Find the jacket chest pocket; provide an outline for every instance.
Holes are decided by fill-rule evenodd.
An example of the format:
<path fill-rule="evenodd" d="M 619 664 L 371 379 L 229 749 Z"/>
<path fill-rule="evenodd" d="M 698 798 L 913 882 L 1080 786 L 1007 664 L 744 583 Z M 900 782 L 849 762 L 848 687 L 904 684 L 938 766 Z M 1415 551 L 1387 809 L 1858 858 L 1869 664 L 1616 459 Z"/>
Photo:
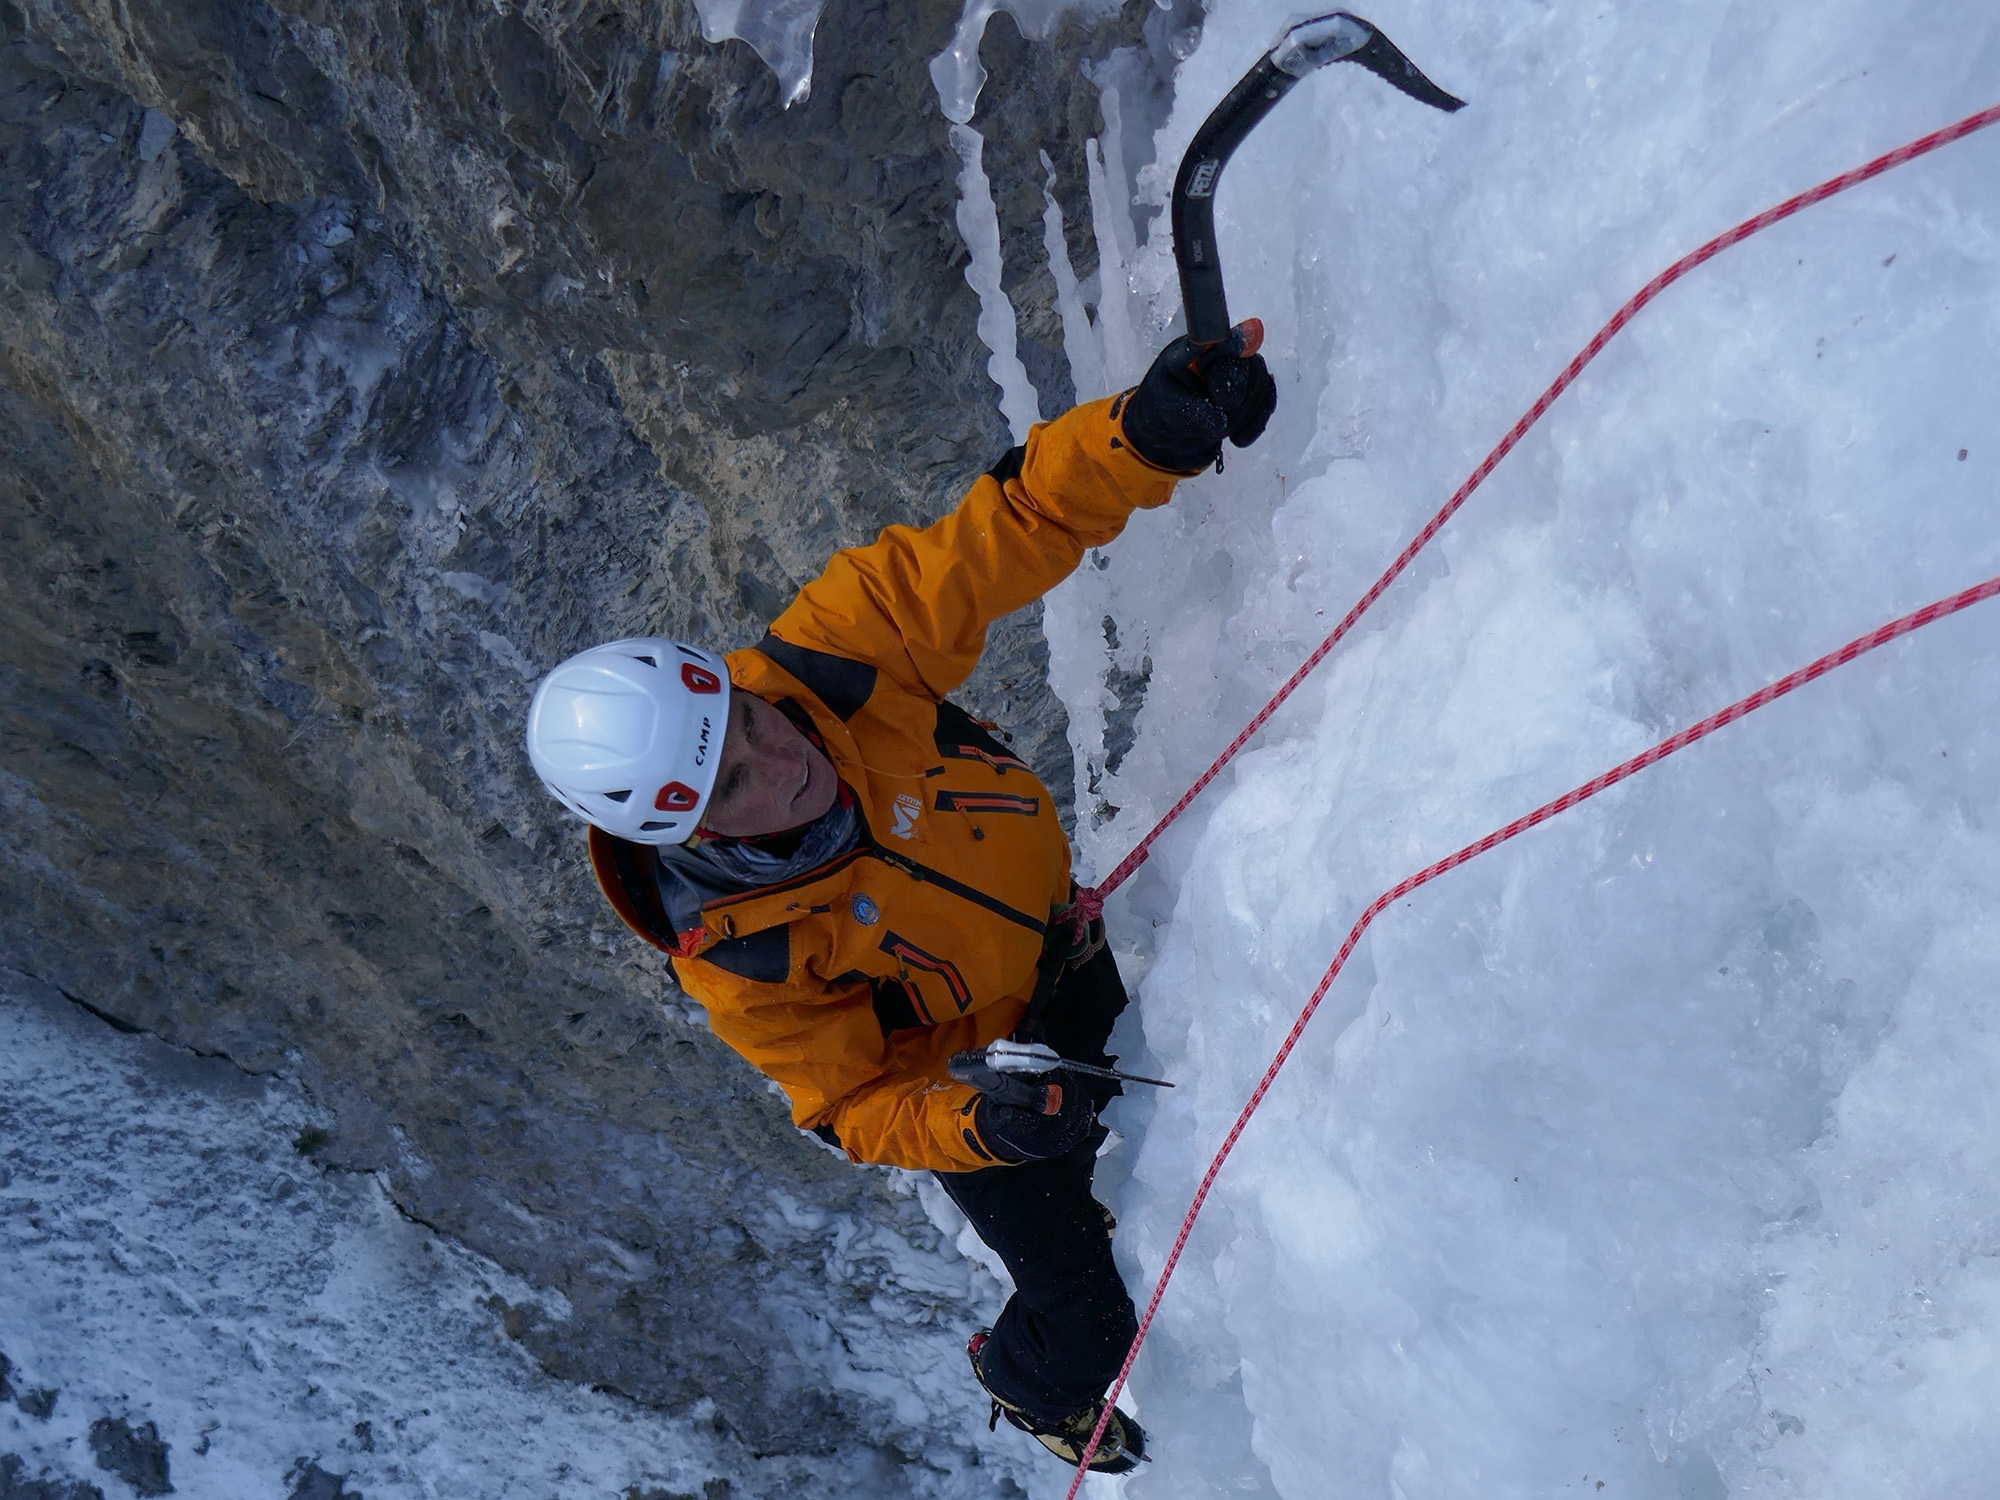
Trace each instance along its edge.
<path fill-rule="evenodd" d="M 958 1018 L 972 1007 L 974 997 L 967 977 L 952 958 L 932 950 L 884 925 L 878 952 L 887 959 L 891 974 L 875 981 L 875 1009 L 885 1033 L 911 1026 L 932 1026 Z"/>
<path fill-rule="evenodd" d="M 885 842 L 874 848 L 851 890 L 832 962 L 853 979 L 867 978 L 874 988 L 876 1013 L 884 1032 L 943 1025 L 1032 989 L 1043 936 L 1043 925 L 966 881 L 901 855 Z"/>
<path fill-rule="evenodd" d="M 841 937 L 836 962 L 845 965 L 844 979 L 868 981 L 873 989 L 873 1006 L 884 1038 L 897 1031 L 935 1026 L 963 1015 L 974 1003 L 972 982 L 963 966 L 969 958 L 958 943 L 954 954 L 931 931 L 913 939 L 912 928 L 930 929 L 936 925 L 895 897 L 904 893 L 856 891 L 847 901 L 852 917 Z"/>
<path fill-rule="evenodd" d="M 1020 969 L 1032 985 L 1033 953 L 996 953 L 992 933 L 926 919 L 925 913 L 888 910 L 872 926 L 851 934 L 845 959 L 851 978 L 868 980 L 873 990 L 873 1006 L 883 1034 L 950 1023 L 1003 998 L 1013 989 L 1014 969 Z"/>

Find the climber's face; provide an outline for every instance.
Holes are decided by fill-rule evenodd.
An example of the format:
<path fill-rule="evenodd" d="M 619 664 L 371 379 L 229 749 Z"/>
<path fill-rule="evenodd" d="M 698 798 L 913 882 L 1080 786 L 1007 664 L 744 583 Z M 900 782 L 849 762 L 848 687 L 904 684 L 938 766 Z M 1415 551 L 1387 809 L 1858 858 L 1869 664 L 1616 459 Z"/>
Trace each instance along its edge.
<path fill-rule="evenodd" d="M 813 821 L 831 809 L 837 793 L 837 777 L 831 764 L 778 709 L 749 691 L 734 691 L 715 784 L 701 824 L 704 832 L 725 837 L 751 837 L 785 831 Z"/>

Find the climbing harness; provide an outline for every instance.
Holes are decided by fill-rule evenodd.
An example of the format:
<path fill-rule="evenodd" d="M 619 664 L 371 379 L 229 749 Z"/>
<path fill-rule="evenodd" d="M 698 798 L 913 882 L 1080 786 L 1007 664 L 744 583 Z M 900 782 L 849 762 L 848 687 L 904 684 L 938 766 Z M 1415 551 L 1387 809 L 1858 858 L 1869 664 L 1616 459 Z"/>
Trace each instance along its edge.
<path fill-rule="evenodd" d="M 1184 795 L 1098 887 L 1080 890 L 1074 904 L 1080 918 L 1096 919 L 1105 900 L 1145 861 L 1154 843 L 1344 637 L 1607 344 L 1633 317 L 1670 285 L 1725 250 L 1811 206 L 2000 121 L 1998 103 L 1819 184 L 1739 224 L 1670 265 L 1623 305 L 1564 369 L 1331 632 Z M 1357 920 L 1210 1163 L 1186 1213 L 1119 1374 L 1104 1402 L 1109 1413 L 1123 1388 L 1216 1176 L 1364 932 L 1382 910 L 1425 884 L 1870 651 L 2000 593 L 1998 576 L 1893 620 L 1755 692 L 1420 871 L 1378 896 Z M 1075 1500 L 1100 1434 L 1092 1434 L 1064 1500 Z"/>

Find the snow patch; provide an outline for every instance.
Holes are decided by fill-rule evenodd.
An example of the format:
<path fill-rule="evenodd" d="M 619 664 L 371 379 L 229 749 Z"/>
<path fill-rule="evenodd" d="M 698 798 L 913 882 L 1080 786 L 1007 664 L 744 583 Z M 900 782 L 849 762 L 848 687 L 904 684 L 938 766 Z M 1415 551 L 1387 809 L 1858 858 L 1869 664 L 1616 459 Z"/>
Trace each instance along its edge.
<path fill-rule="evenodd" d="M 151 1421 L 167 1445 L 171 1482 L 180 1494 L 279 1495 L 303 1453 L 368 1496 L 597 1497 L 632 1486 L 693 1493 L 720 1477 L 750 1493 L 778 1492 L 789 1466 L 750 1459 L 701 1425 L 550 1379 L 503 1329 L 506 1309 L 530 1304 L 559 1317 L 568 1309 L 484 1258 L 401 1217 L 376 1178 L 317 1169 L 314 1114 L 294 1087 L 174 1052 L 145 1037 L 119 1037 L 34 982 L 6 974 L 0 998 L 0 1259 L 7 1265 L 3 1337 L 16 1388 L 57 1391 L 50 1416 L 0 1407 L 0 1449 L 24 1456 L 29 1468 L 102 1484 L 88 1456 L 91 1424 L 109 1412 L 137 1427 Z"/>

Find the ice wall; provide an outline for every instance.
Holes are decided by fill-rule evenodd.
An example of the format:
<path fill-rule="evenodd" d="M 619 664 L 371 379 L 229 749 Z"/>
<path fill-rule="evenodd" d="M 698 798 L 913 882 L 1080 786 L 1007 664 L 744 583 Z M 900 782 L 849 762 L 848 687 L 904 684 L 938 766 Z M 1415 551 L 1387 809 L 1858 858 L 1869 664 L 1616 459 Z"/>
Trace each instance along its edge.
<path fill-rule="evenodd" d="M 2000 617 L 1991 603 L 1864 660 L 1425 890 L 1380 918 L 1223 1175 L 1135 1377 L 1160 1460 L 1126 1486 L 1138 1496 L 1977 1496 L 2000 1453 L 2000 1022 L 1994 1018 L 2000 894 Z M 1355 915 L 1397 878 L 1879 621 L 1999 571 L 2000 132 L 1990 132 L 1812 211 L 1700 270 L 1622 336 L 1112 905 L 1112 927 L 1141 995 L 1120 1036 L 1128 1062 L 1182 1086 L 1116 1106 L 1130 1168 L 1107 1162 L 1131 1282 L 1149 1288 L 1202 1167 Z M 1301 86 L 1235 159 L 1218 199 L 1232 308 L 1265 318 L 1283 402 L 1268 439 L 1094 556 L 1049 606 L 1053 668 L 1077 741 L 1082 873 L 1099 875 L 1151 824 L 1615 306 L 1668 261 L 1744 215 L 2000 96 L 2000 19 L 1946 3 L 1621 8 L 1448 0 L 1372 16 L 1470 110 L 1448 120 L 1340 67 Z M 1185 140 L 1286 17 L 1284 6 L 1216 4 L 1141 193 L 1163 194 Z M 1123 266 L 1137 341 L 1158 344 L 1178 302 L 1162 234 Z M 1113 769 L 1106 730 L 1122 714 L 1137 737 Z"/>

